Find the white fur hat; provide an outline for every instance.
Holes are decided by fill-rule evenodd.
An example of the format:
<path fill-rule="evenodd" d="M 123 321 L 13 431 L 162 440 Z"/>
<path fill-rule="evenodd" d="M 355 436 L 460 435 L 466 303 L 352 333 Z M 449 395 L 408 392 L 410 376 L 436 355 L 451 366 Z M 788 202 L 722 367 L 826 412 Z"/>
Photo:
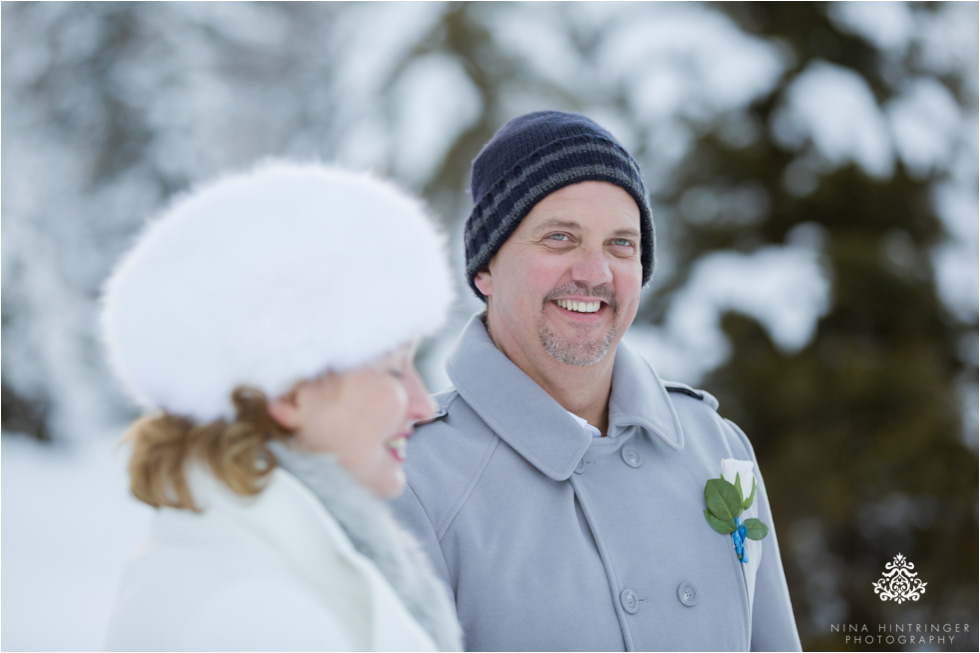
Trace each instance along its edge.
<path fill-rule="evenodd" d="M 454 293 L 442 237 L 437 232 L 422 203 L 382 180 L 332 167 L 271 160 L 248 172 L 219 179 L 178 198 L 147 227 L 104 285 L 102 328 L 110 363 L 130 393 L 143 405 L 205 422 L 235 416 L 229 395 L 237 385 L 250 385 L 275 398 L 288 391 L 294 383 L 331 370 L 340 371 L 361 365 L 441 327 Z"/>

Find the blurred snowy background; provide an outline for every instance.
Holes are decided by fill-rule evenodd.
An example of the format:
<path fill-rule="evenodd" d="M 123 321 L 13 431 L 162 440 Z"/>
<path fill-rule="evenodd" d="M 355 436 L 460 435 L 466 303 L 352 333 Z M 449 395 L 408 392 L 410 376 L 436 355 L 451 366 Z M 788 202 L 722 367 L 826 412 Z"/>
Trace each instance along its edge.
<path fill-rule="evenodd" d="M 609 129 L 639 158 L 651 190 L 659 239 L 657 272 L 629 338 L 665 377 L 706 387 L 721 399 L 721 410 L 752 437 L 769 486 L 804 648 L 844 649 L 831 623 L 971 623 L 970 633 L 945 650 L 977 650 L 978 7 L 976 3 L 75 3 L 2 3 L 2 646 L 3 650 L 98 650 L 122 564 L 147 528 L 149 510 L 128 497 L 118 436 L 135 413 L 108 374 L 97 335 L 98 288 L 141 224 L 172 195 L 194 182 L 270 155 L 317 157 L 384 173 L 425 196 L 444 220 L 460 270 L 470 160 L 499 125 L 524 111 L 551 108 L 582 111 Z M 899 551 L 913 561 L 930 590 L 914 605 L 882 604 L 869 588 Z M 420 365 L 433 390 L 448 384 L 441 365 L 466 319 L 482 305 L 466 290 L 460 271 L 460 297 L 448 328 L 422 351 Z"/>

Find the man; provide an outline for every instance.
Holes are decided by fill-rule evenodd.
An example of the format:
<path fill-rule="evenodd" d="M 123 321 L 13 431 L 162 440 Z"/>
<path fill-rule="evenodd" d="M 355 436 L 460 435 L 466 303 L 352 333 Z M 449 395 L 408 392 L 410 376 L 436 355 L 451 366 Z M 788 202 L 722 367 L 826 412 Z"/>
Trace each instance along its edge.
<path fill-rule="evenodd" d="M 654 265 L 654 230 L 644 182 L 636 162 L 608 132 L 582 115 L 541 111 L 516 118 L 499 130 L 474 160 L 472 178 L 473 210 L 465 227 L 466 277 L 488 309 L 469 321 L 446 367 L 454 388 L 437 396 L 439 415 L 414 435 L 406 469 L 409 487 L 395 505 L 397 516 L 414 532 L 453 591 L 468 650 L 677 650 L 800 649 L 764 483 L 757 475 L 754 501 L 740 519 L 757 518 L 771 527 L 764 540 L 740 540 L 712 529 L 706 518 L 705 483 L 720 476 L 722 459 L 740 459 L 740 487 L 748 501 L 753 453 L 745 434 L 718 414 L 716 401 L 709 394 L 661 381 L 644 360 L 619 342 L 636 315 L 642 286 L 650 279 Z"/>

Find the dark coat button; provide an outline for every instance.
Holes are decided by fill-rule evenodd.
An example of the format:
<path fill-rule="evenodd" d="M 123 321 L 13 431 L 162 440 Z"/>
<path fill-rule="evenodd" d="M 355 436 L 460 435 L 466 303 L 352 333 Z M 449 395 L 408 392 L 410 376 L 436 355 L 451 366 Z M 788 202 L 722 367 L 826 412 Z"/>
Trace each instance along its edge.
<path fill-rule="evenodd" d="M 692 607 L 698 603 L 698 591 L 695 585 L 689 581 L 684 581 L 678 586 L 677 593 L 678 598 L 683 605 L 690 607 Z"/>

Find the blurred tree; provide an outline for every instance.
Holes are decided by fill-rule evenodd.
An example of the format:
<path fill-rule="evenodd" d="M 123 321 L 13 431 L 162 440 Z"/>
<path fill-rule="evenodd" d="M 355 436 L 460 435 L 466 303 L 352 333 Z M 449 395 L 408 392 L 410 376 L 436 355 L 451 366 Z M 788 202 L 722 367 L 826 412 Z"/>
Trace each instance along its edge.
<path fill-rule="evenodd" d="M 330 107 L 311 94 L 307 80 L 329 78 L 324 49 L 282 45 L 318 43 L 315 30 L 335 17 L 335 7 L 320 7 L 311 21 L 312 6 L 274 3 L 202 6 L 198 4 L 81 3 L 3 4 L 3 300 L 3 431 L 59 441 L 82 440 L 102 431 L 115 432 L 121 418 L 134 416 L 134 408 L 113 389 L 97 335 L 98 293 L 113 264 L 129 244 L 134 232 L 164 200 L 194 181 L 287 149 L 288 138 L 303 131 L 307 112 L 330 122 Z"/>
<path fill-rule="evenodd" d="M 967 623 L 974 627 L 943 650 L 977 650 L 977 475 L 976 434 L 964 432 L 962 394 L 976 387 L 977 367 L 959 347 L 963 338 L 976 339 L 976 312 L 971 322 L 956 318 L 939 299 L 931 254 L 947 235 L 933 200 L 935 188 L 951 174 L 942 167 L 914 175 L 900 158 L 891 171 L 869 171 L 859 164 L 831 162 L 815 145 L 816 138 L 786 138 L 785 108 L 803 74 L 829 64 L 860 75 L 881 107 L 900 96 L 909 78 L 926 73 L 912 52 L 896 65 L 885 53 L 840 26 L 822 3 L 723 3 L 718 6 L 748 32 L 783 44 L 789 64 L 777 85 L 736 116 L 696 124 L 700 137 L 658 200 L 673 210 L 677 231 L 670 242 L 679 261 L 672 278 L 662 284 L 657 301 L 646 304 L 647 319 L 661 321 L 671 294 L 683 286 L 696 261 L 718 249 L 753 251 L 763 246 L 787 244 L 801 225 L 820 234 L 822 258 L 831 282 L 829 307 L 809 344 L 797 351 L 784 351 L 754 318 L 731 311 L 722 320 L 732 355 L 702 382 L 719 397 L 722 412 L 750 434 L 766 477 L 804 646 L 808 650 L 838 650 L 847 645 L 830 624 L 949 623 Z M 912 562 L 929 588 L 918 602 L 882 602 L 871 588 L 886 565 L 900 551 Z M 736 205 L 725 203 L 733 188 L 761 188 L 766 209 L 759 220 L 739 220 Z M 683 201 L 692 188 L 716 197 L 721 208 L 714 217 L 695 214 L 698 204 Z M 975 118 L 975 99 L 953 79 L 942 80 Z M 880 650 L 914 648 L 895 643 L 874 645 Z M 741 125 L 741 137 L 733 138 L 731 124 Z"/>

